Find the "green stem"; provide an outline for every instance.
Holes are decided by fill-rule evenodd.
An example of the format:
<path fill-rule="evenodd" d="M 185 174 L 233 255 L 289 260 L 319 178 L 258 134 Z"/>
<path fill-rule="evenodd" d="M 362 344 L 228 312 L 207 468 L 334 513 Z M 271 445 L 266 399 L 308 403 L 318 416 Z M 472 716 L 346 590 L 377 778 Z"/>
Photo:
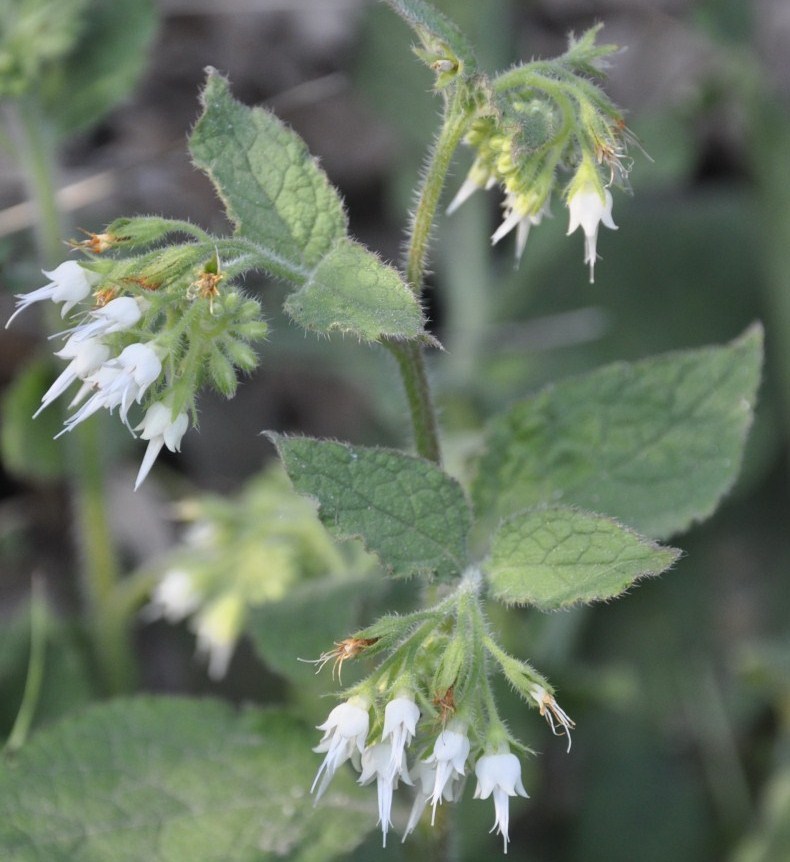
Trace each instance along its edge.
<path fill-rule="evenodd" d="M 75 490 L 77 532 L 82 565 L 83 588 L 95 643 L 97 657 L 107 689 L 116 692 L 129 688 L 131 680 L 132 661 L 126 620 L 108 612 L 111 596 L 119 580 L 119 568 L 108 522 L 97 424 L 95 420 L 80 426 L 74 434 L 71 457 L 67 458 L 71 482 Z M 54 130 L 34 97 L 27 97 L 8 107 L 6 116 L 16 145 L 16 154 L 23 168 L 29 196 L 37 208 L 36 238 L 40 262 L 45 266 L 55 265 L 63 256 L 63 224 L 56 197 L 57 142 Z"/>
<path fill-rule="evenodd" d="M 418 298 L 422 291 L 428 249 L 437 207 L 454 152 L 471 123 L 472 112 L 462 103 L 463 91 L 459 89 L 454 98 L 447 101 L 441 129 L 429 157 L 418 196 L 418 202 L 410 225 L 406 259 L 406 280 Z"/>
<path fill-rule="evenodd" d="M 411 416 L 416 450 L 420 456 L 438 464 L 441 460 L 441 455 L 436 417 L 431 397 L 422 347 L 415 343 L 389 340 L 383 342 L 396 359 L 403 383 Z"/>
<path fill-rule="evenodd" d="M 22 700 L 14 724 L 5 746 L 5 751 L 12 752 L 22 747 L 27 739 L 34 717 L 39 698 L 44 673 L 46 644 L 46 627 L 47 615 L 42 582 L 34 576 L 31 589 L 30 628 L 30 652 L 27 675 Z"/>
<path fill-rule="evenodd" d="M 464 93 L 459 87 L 454 97 L 446 102 L 442 126 L 429 157 L 418 196 L 418 202 L 409 228 L 405 269 L 407 282 L 418 299 L 422 296 L 425 269 L 431 233 L 440 197 L 453 155 L 471 121 L 472 113 L 463 103 Z M 423 346 L 415 342 L 404 342 L 390 339 L 383 342 L 396 358 L 403 382 L 411 415 L 416 449 L 420 456 L 440 464 L 441 455 L 436 418 L 426 371 Z"/>
<path fill-rule="evenodd" d="M 134 680 L 135 671 L 127 624 L 128 616 L 117 612 L 115 596 L 120 580 L 120 571 L 108 522 L 102 458 L 101 431 L 103 417 L 81 424 L 75 432 L 75 468 L 72 473 L 75 492 L 77 531 L 80 545 L 81 569 L 83 576 L 83 594 L 91 622 L 97 661 L 107 690 L 112 693 L 118 693 L 131 689 Z"/>
<path fill-rule="evenodd" d="M 6 106 L 5 117 L 10 130 L 10 135 L 15 144 L 15 154 L 22 165 L 29 195 L 37 210 L 35 234 L 41 264 L 46 267 L 55 265 L 63 256 L 62 231 L 61 217 L 56 200 L 56 144 L 54 131 L 44 115 L 38 102 L 32 97 L 24 97 Z"/>

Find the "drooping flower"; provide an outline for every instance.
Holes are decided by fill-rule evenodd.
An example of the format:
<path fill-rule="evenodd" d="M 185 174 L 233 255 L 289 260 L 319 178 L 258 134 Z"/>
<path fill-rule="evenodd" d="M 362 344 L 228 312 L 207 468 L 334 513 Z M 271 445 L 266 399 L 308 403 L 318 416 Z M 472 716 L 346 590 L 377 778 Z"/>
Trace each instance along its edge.
<path fill-rule="evenodd" d="M 181 440 L 188 427 L 188 418 L 187 413 L 182 411 L 174 417 L 171 406 L 165 401 L 152 403 L 148 409 L 142 421 L 135 429 L 140 432 L 141 438 L 149 442 L 138 472 L 134 487 L 136 491 L 148 474 L 161 450 L 165 445 L 171 453 L 180 451 Z"/>
<path fill-rule="evenodd" d="M 522 257 L 528 238 L 531 227 L 540 225 L 544 216 L 550 215 L 550 202 L 548 198 L 535 210 L 517 196 L 508 193 L 503 206 L 505 215 L 502 222 L 490 239 L 494 246 L 515 228 L 516 236 L 515 254 L 517 261 Z"/>
<path fill-rule="evenodd" d="M 594 268 L 597 257 L 596 251 L 598 230 L 601 223 L 606 227 L 614 230 L 618 227 L 613 221 L 611 213 L 613 204 L 611 192 L 607 189 L 601 189 L 597 183 L 588 180 L 579 185 L 568 198 L 569 218 L 568 236 L 581 226 L 585 236 L 585 250 L 584 261 L 590 267 L 590 282 L 594 283 Z"/>
<path fill-rule="evenodd" d="M 88 297 L 99 278 L 96 274 L 88 271 L 75 261 L 65 261 L 52 271 L 42 271 L 47 278 L 51 279 L 50 283 L 29 293 L 16 295 L 17 303 L 17 308 L 5 325 L 7 329 L 17 315 L 34 303 L 47 300 L 57 303 L 62 302 L 61 316 L 65 317 L 74 305 Z"/>
<path fill-rule="evenodd" d="M 150 622 L 161 618 L 172 624 L 177 623 L 184 619 L 199 608 L 201 600 L 201 596 L 195 585 L 193 576 L 188 572 L 182 569 L 171 569 L 165 573 L 152 592 L 151 601 L 141 611 L 142 618 Z"/>
<path fill-rule="evenodd" d="M 425 762 L 431 765 L 435 765 L 435 775 L 433 787 L 430 797 L 432 808 L 432 825 L 435 819 L 436 807 L 446 796 L 446 791 L 451 784 L 465 775 L 465 765 L 470 749 L 470 743 L 466 733 L 465 725 L 460 722 L 452 721 L 437 737 L 432 755 Z"/>
<path fill-rule="evenodd" d="M 318 745 L 312 750 L 326 755 L 316 775 L 310 793 L 316 792 L 316 802 L 321 798 L 338 768 L 355 754 L 359 755 L 363 752 L 369 728 L 369 704 L 367 700 L 356 695 L 333 709 L 324 723 L 316 727 L 325 733 Z"/>
<path fill-rule="evenodd" d="M 496 183 L 496 176 L 485 168 L 481 163 L 476 162 L 472 168 L 449 205 L 446 210 L 446 215 L 451 215 L 459 209 L 461 205 L 467 201 L 479 189 L 487 190 L 493 187 Z"/>
<path fill-rule="evenodd" d="M 392 755 L 391 768 L 394 773 L 398 768 L 405 755 L 405 749 L 410 743 L 416 733 L 416 725 L 420 715 L 420 711 L 413 699 L 406 695 L 401 695 L 388 702 L 385 708 L 384 725 L 381 740 L 390 742 Z"/>
<path fill-rule="evenodd" d="M 208 659 L 208 674 L 211 679 L 216 680 L 220 679 L 226 674 L 236 643 L 241 632 L 244 612 L 244 603 L 240 595 L 235 592 L 226 592 L 207 604 L 194 618 L 192 626 L 197 638 L 197 653 Z"/>
<path fill-rule="evenodd" d="M 521 765 L 517 757 L 508 751 L 502 751 L 498 753 L 485 755 L 478 760 L 475 771 L 478 782 L 473 798 L 486 799 L 493 794 L 495 810 L 495 823 L 491 830 L 503 836 L 504 852 L 507 853 L 509 820 L 509 797 L 517 794 L 524 797 L 528 796 L 521 780 Z"/>
<path fill-rule="evenodd" d="M 73 342 L 70 338 L 62 349 L 54 354 L 60 358 L 71 360 L 67 366 L 42 397 L 41 405 L 33 416 L 35 418 L 77 380 L 84 380 L 97 371 L 108 358 L 110 354 L 110 348 L 97 339 L 88 339 L 78 342 Z"/>
<path fill-rule="evenodd" d="M 376 779 L 379 817 L 378 823 L 382 830 L 383 847 L 386 847 L 387 832 L 392 825 L 391 819 L 392 797 L 400 779 L 408 784 L 412 784 L 406 765 L 405 752 L 401 752 L 400 757 L 393 770 L 392 764 L 395 753 L 392 745 L 388 742 L 381 742 L 366 748 L 361 754 L 361 773 L 358 783 L 364 786 Z"/>
<path fill-rule="evenodd" d="M 141 318 L 148 305 L 147 301 L 141 297 L 121 296 L 111 300 L 105 305 L 89 312 L 88 319 L 69 331 L 73 340 L 78 341 L 90 338 L 101 338 L 107 335 L 128 330 L 136 324 Z"/>
<path fill-rule="evenodd" d="M 414 831 L 428 803 L 432 798 L 436 782 L 436 776 L 437 770 L 436 765 L 421 760 L 415 767 L 419 786 L 414 801 L 406 828 L 403 834 L 403 842 Z M 462 783 L 457 775 L 446 783 L 442 792 L 443 801 L 452 802 L 457 801 L 461 796 Z"/>
<path fill-rule="evenodd" d="M 128 412 L 134 402 L 139 403 L 150 386 L 159 376 L 162 370 L 162 364 L 156 348 L 148 344 L 136 342 L 126 347 L 117 357 L 106 362 L 94 373 L 85 380 L 94 390 L 93 395 L 66 421 L 63 433 L 72 429 L 102 408 L 112 411 L 118 406 L 121 420 L 127 424 Z"/>

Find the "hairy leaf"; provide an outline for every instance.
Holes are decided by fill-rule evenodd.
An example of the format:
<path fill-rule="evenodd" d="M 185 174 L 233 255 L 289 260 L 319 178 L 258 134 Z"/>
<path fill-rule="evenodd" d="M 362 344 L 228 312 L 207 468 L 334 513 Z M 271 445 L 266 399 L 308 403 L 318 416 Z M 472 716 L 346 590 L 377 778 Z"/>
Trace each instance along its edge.
<path fill-rule="evenodd" d="M 710 515 L 737 477 L 759 383 L 762 352 L 762 331 L 756 326 L 730 345 L 673 353 L 635 363 L 618 363 L 553 386 L 494 420 L 486 437 L 486 450 L 479 462 L 472 497 L 479 515 L 488 521 L 540 503 L 561 503 L 611 515 L 649 536 L 667 537 Z"/>
<path fill-rule="evenodd" d="M 299 136 L 290 130 L 273 114 L 261 108 L 249 108 L 232 98 L 227 80 L 211 68 L 202 95 L 203 112 L 190 136 L 190 150 L 196 165 L 208 175 L 214 184 L 238 233 L 276 251 L 306 275 L 329 252 L 335 241 L 346 236 L 347 221 L 341 200 Z"/>
<path fill-rule="evenodd" d="M 396 270 L 384 264 L 373 254 L 357 243 L 347 239 L 339 241 L 317 266 L 304 286 L 289 297 L 284 306 L 286 311 L 295 321 L 306 329 L 327 333 L 333 331 L 352 334 L 364 340 L 374 341 L 383 336 L 402 338 L 417 338 L 424 335 L 422 311 L 413 294 Z"/>
<path fill-rule="evenodd" d="M 495 597 L 506 603 L 531 604 L 545 611 L 566 608 L 576 604 L 609 599 L 621 594 L 639 578 L 660 574 L 677 560 L 680 551 L 658 546 L 608 518 L 568 508 L 544 508 L 521 513 L 503 522 L 493 536 L 490 558 L 483 565 Z"/>
<path fill-rule="evenodd" d="M 447 578 L 459 574 L 467 565 L 466 539 L 470 524 L 470 512 L 462 490 L 457 482 L 432 463 L 391 450 L 359 447 L 301 437 L 286 437 L 269 433 L 297 490 L 319 500 L 319 517 L 333 533 L 341 538 L 360 537 L 368 550 L 376 555 L 394 577 L 407 577 L 420 572 Z"/>
<path fill-rule="evenodd" d="M 232 98 L 227 81 L 211 69 L 202 96 L 204 110 L 191 135 L 190 148 L 196 165 L 206 172 L 214 183 L 238 234 L 250 242 L 249 259 L 269 272 L 290 282 L 299 289 L 285 303 L 286 312 L 303 328 L 327 334 L 336 331 L 364 340 L 428 338 L 423 329 L 423 314 L 418 301 L 397 271 L 346 236 L 347 224 L 341 200 L 301 139 L 277 118 L 261 108 L 248 108 Z"/>
<path fill-rule="evenodd" d="M 309 748 L 316 739 L 289 714 L 278 711 L 247 710 L 241 713 L 218 701 L 144 697 L 97 705 L 38 734 L 23 749 L 0 765 L 0 857 L 9 862 L 135 862 L 145 859 L 165 862 L 260 862 L 273 859 L 316 860 L 352 849 L 376 821 L 365 809 L 348 775 L 338 775 L 318 808 L 314 808 L 308 790 L 319 761 Z"/>

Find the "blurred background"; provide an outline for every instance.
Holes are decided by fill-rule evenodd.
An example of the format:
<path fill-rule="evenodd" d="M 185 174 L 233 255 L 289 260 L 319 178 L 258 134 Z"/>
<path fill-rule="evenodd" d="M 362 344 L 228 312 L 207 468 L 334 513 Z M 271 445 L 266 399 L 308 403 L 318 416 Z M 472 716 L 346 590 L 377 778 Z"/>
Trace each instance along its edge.
<path fill-rule="evenodd" d="M 756 319 L 766 328 L 767 364 L 741 479 L 713 518 L 674 542 L 686 555 L 670 574 L 641 584 L 622 602 L 550 616 L 491 609 L 511 653 L 528 658 L 550 677 L 577 726 L 572 755 L 503 687 L 501 698 L 515 732 L 540 753 L 525 769 L 530 802 L 512 805 L 510 858 L 549 862 L 781 862 L 790 858 L 790 599 L 787 474 L 790 437 L 790 5 L 784 0 L 608 0 L 442 1 L 437 3 L 476 45 L 481 68 L 494 72 L 517 61 L 560 54 L 569 33 L 603 21 L 602 39 L 624 47 L 613 59 L 607 86 L 641 144 L 631 150 L 633 197 L 615 191 L 616 232 L 602 231 L 595 285 L 588 285 L 580 235 L 565 238 L 566 214 L 558 201 L 552 218 L 533 230 L 521 265 L 515 268 L 511 242 L 491 250 L 488 238 L 500 219 L 498 193 L 478 193 L 453 218 L 439 218 L 428 295 L 432 329 L 448 350 L 431 358 L 450 468 L 461 476 L 485 419 L 545 383 L 613 361 L 733 339 Z M 60 134 L 57 183 L 67 236 L 99 229 L 119 215 L 154 213 L 192 220 L 211 231 L 224 231 L 224 216 L 209 182 L 189 164 L 185 138 L 199 111 L 197 96 L 208 64 L 228 75 L 241 102 L 267 105 L 303 136 L 346 201 L 353 234 L 389 261 L 398 262 L 413 187 L 439 116 L 429 74 L 410 52 L 411 34 L 385 5 L 360 0 L 159 0 L 154 23 L 131 18 L 126 32 L 139 31 L 139 67 L 114 103 Z M 262 296 L 272 331 L 260 369 L 229 403 L 210 395 L 201 402 L 200 431 L 186 436 L 181 457 L 165 459 L 141 492 L 130 491 L 140 449 L 120 428 L 103 427 L 102 439 L 113 455 L 106 504 L 126 568 L 143 566 L 177 540 L 172 501 L 200 491 L 234 493 L 274 455 L 260 430 L 295 431 L 363 443 L 408 444 L 405 404 L 390 357 L 335 339 L 330 346 L 302 334 L 281 314 L 282 287 L 250 280 L 246 287 Z M 44 321 L 31 311 L 0 338 L 3 461 L 0 484 L 0 731 L 12 726 L 26 672 L 30 575 L 45 581 L 52 626 L 40 725 L 101 694 L 78 621 L 81 604 L 68 484 L 62 480 L 62 451 L 48 442 L 59 421 L 30 423 L 30 390 L 49 374 Z M 191 661 L 192 641 L 186 630 L 140 624 L 135 636 L 143 689 L 211 693 L 270 702 L 286 696 L 284 681 L 261 666 L 245 644 L 221 687 Z M 13 295 L 43 284 L 39 270 L 60 260 L 36 242 L 37 211 L 31 206 L 23 166 L 0 148 L 0 319 L 10 316 Z M 463 859 L 486 858 L 492 849 L 488 806 L 467 802 L 461 815 Z M 465 175 L 472 156 L 459 152 L 447 192 L 448 202 Z M 375 833 L 352 858 L 379 858 Z M 380 858 L 401 859 L 399 844 Z"/>

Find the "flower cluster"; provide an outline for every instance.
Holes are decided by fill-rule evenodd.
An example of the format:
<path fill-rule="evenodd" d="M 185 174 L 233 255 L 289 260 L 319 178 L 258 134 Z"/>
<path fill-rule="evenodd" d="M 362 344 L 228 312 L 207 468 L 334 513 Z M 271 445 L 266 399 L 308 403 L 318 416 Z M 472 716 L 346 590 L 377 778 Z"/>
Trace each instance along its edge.
<path fill-rule="evenodd" d="M 150 600 L 141 613 L 144 621 L 164 620 L 173 624 L 188 620 L 197 642 L 197 653 L 207 661 L 209 676 L 216 681 L 226 674 L 250 609 L 282 599 L 298 584 L 321 577 L 357 577 L 361 564 L 370 564 L 354 557 L 350 549 L 338 548 L 318 521 L 315 503 L 295 493 L 280 467 L 273 467 L 254 477 L 236 498 L 207 495 L 181 503 L 180 514 L 186 525 L 182 542 L 164 562 Z"/>
<path fill-rule="evenodd" d="M 626 155 L 627 132 L 621 115 L 604 93 L 585 76 L 600 70 L 600 57 L 611 51 L 611 46 L 594 47 L 595 29 L 570 46 L 569 51 L 556 61 L 527 64 L 512 70 L 495 79 L 481 115 L 476 118 L 464 141 L 476 151 L 473 166 L 447 210 L 452 213 L 477 190 L 499 185 L 504 193 L 503 220 L 491 238 L 494 245 L 515 230 L 517 260 L 522 256 L 531 228 L 540 224 L 550 212 L 551 196 L 561 172 L 572 173 L 563 194 L 569 210 L 569 234 L 581 227 L 585 237 L 585 259 L 593 282 L 599 224 L 616 229 L 611 213 L 613 200 L 608 187 L 615 183 L 627 188 L 628 165 Z"/>
<path fill-rule="evenodd" d="M 326 721 L 317 727 L 324 735 L 314 750 L 324 756 L 310 791 L 320 800 L 339 768 L 348 761 L 357 769 L 361 786 L 377 781 L 379 820 L 384 846 L 391 826 L 393 793 L 401 782 L 414 787 L 415 799 L 402 838 L 414 831 L 428 806 L 432 826 L 439 804 L 460 800 L 468 774 L 473 771 L 477 781 L 474 798 L 494 800 L 495 830 L 502 836 L 505 853 L 509 842 L 509 796 L 527 796 L 521 777 L 521 763 L 511 748 L 525 749 L 509 732 L 497 712 L 486 661 L 492 659 L 519 693 L 545 716 L 554 732 L 569 735 L 574 723 L 556 702 L 548 682 L 528 665 L 506 654 L 489 636 L 476 591 L 480 587 L 474 571 L 466 575 L 457 591 L 434 608 L 403 616 L 386 616 L 367 629 L 339 643 L 318 659 L 319 669 L 334 657 L 337 664 L 362 654 L 370 656 L 388 654 L 372 674 L 346 692 L 347 699 L 331 711 Z M 406 753 L 413 746 L 419 754 L 409 767 Z"/>
<path fill-rule="evenodd" d="M 266 330 L 258 303 L 229 288 L 221 296 L 217 286 L 223 276 L 215 250 L 197 242 L 132 257 L 101 260 L 96 256 L 131 241 L 109 234 L 94 235 L 78 245 L 94 257 L 89 264 L 68 260 L 46 275 L 51 282 L 35 291 L 17 296 L 17 307 L 6 326 L 31 305 L 46 301 L 61 304 L 61 316 L 71 324 L 57 336 L 65 339 L 54 355 L 68 363 L 43 396 L 36 416 L 77 383 L 79 388 L 69 403 L 72 413 L 65 421 L 62 433 L 69 432 L 101 410 L 115 412 L 132 434 L 148 442 L 135 482 L 135 490 L 145 480 L 163 447 L 176 453 L 195 413 L 196 393 L 206 380 L 224 394 L 231 395 L 237 383 L 237 370 L 250 371 L 258 362 L 247 342 L 263 336 Z M 156 223 L 148 231 L 162 230 L 162 220 L 148 220 Z M 142 411 L 136 425 L 131 412 L 139 407 Z M 149 243 L 154 234 L 141 240 Z"/>
<path fill-rule="evenodd" d="M 401 693 L 386 704 L 384 723 L 380 741 L 369 743 L 370 703 L 365 697 L 354 696 L 334 708 L 325 722 L 317 727 L 325 733 L 315 751 L 325 755 L 311 788 L 319 800 L 340 766 L 350 759 L 360 773 L 358 783 L 365 786 L 375 780 L 377 787 L 379 821 L 384 847 L 391 824 L 393 792 L 401 781 L 408 785 L 417 785 L 415 798 L 403 836 L 404 841 L 416 828 L 427 806 L 431 805 L 431 824 L 434 824 L 437 804 L 459 800 L 471 764 L 470 755 L 471 745 L 466 724 L 462 720 L 452 719 L 436 734 L 430 755 L 417 761 L 410 772 L 406 760 L 406 748 L 416 734 L 421 711 L 409 693 Z M 509 842 L 509 797 L 517 795 L 527 797 L 521 778 L 521 762 L 504 741 L 496 749 L 490 746 L 475 762 L 474 771 L 477 781 L 474 798 L 487 799 L 493 794 L 495 813 L 494 829 L 502 836 L 505 853 Z"/>

